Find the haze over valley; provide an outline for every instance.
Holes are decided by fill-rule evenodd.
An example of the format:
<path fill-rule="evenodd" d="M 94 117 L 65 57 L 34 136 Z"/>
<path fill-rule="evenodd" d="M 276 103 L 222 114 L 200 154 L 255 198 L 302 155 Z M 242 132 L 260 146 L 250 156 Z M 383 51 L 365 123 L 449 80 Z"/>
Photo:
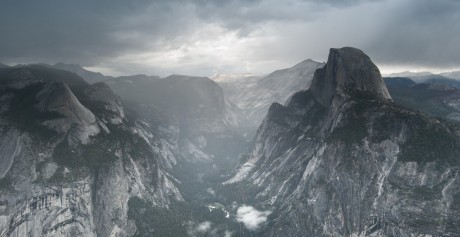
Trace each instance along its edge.
<path fill-rule="evenodd" d="M 396 0 L 358 1 L 214 1 L 98 1 L 56 2 L 46 1 L 6 2 L 1 9 L 0 66 L 0 237 L 46 236 L 157 237 L 202 237 L 393 236 L 397 237 L 460 236 L 460 59 L 456 43 L 460 37 L 460 3 L 452 0 L 435 1 Z"/>

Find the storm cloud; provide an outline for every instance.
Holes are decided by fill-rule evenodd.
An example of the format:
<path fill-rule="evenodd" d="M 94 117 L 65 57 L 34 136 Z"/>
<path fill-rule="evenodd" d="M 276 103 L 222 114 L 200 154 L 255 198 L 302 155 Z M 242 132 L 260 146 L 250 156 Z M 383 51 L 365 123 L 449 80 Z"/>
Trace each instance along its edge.
<path fill-rule="evenodd" d="M 443 69 L 458 68 L 460 64 L 460 49 L 457 45 L 460 40 L 460 2 L 455 0 L 353 0 L 341 1 L 289 0 L 285 1 L 265 0 L 218 0 L 214 1 L 196 0 L 158 0 L 154 1 L 140 0 L 135 1 L 113 0 L 16 1 L 5 0 L 0 9 L 0 62 L 9 64 L 42 62 L 47 63 L 65 62 L 76 63 L 111 74 L 133 74 L 140 73 L 162 75 L 177 73 L 209 76 L 215 73 L 243 72 L 266 73 L 276 69 L 287 67 L 308 58 L 320 61 L 325 60 L 330 47 L 354 46 L 363 49 L 382 68 L 400 67 L 437 68 Z"/>

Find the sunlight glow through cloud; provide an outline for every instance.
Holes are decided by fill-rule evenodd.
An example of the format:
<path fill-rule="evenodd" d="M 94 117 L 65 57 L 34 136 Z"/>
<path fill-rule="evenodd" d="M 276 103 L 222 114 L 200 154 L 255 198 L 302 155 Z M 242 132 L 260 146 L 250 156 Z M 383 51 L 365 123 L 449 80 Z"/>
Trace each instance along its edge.
<path fill-rule="evenodd" d="M 322 62 L 326 60 L 328 49 L 349 46 L 360 48 L 368 54 L 385 74 L 400 70 L 422 71 L 434 68 L 445 72 L 453 68 L 459 68 L 460 60 L 457 43 L 460 39 L 460 10 L 460 2 L 448 0 L 442 2 L 426 0 L 355 0 L 333 1 L 298 0 L 278 1 L 269 0 L 247 1 L 242 0 L 228 1 L 148 1 L 130 2 L 114 0 L 109 8 L 104 4 L 90 2 L 78 4 L 74 2 L 61 3 L 57 9 L 54 1 L 44 0 L 39 2 L 34 2 L 27 8 L 15 3 L 6 4 L 0 10 L 0 27 L 5 31 L 0 41 L 0 62 L 5 64 L 28 63 L 53 63 L 60 62 L 80 64 L 85 67 L 100 68 L 102 72 L 112 75 L 122 75 L 143 74 L 165 76 L 171 74 L 183 74 L 201 76 L 209 76 L 219 73 L 243 73 L 266 74 L 276 70 L 292 66 L 306 59 Z M 14 21 L 17 10 L 22 12 L 20 21 Z M 433 6 L 436 11 L 429 11 Z"/>

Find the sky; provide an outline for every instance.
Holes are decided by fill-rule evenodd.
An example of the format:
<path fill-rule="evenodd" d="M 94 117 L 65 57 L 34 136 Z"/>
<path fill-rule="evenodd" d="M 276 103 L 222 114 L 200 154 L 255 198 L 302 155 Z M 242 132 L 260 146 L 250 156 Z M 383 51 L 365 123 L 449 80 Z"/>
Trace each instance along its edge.
<path fill-rule="evenodd" d="M 59 62 L 79 64 L 89 69 L 109 75 L 124 75 L 141 74 L 165 76 L 171 74 L 182 74 L 200 76 L 210 76 L 220 73 L 244 73 L 265 74 L 278 69 L 289 67 L 306 59 L 311 59 L 321 62 L 326 61 L 329 49 L 350 46 L 362 49 L 379 67 L 383 73 L 403 71 L 431 71 L 435 72 L 460 70 L 460 1 L 455 0 L 213 0 L 72 0 L 2 0 L 0 11 L 0 63 L 11 65 L 22 63 L 55 63 Z"/>

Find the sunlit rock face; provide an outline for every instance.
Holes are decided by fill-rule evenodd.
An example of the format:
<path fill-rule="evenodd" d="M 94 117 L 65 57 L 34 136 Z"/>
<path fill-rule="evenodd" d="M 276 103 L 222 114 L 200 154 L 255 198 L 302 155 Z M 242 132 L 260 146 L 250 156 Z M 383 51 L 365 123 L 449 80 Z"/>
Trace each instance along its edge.
<path fill-rule="evenodd" d="M 40 67 L 25 67 L 21 68 L 5 68 L 0 73 L 0 236 L 133 236 L 137 228 L 133 221 L 128 219 L 128 200 L 136 196 L 155 206 L 166 207 L 173 201 L 180 201 L 184 199 L 176 187 L 177 182 L 170 173 L 172 168 L 171 163 L 179 154 L 177 149 L 161 142 L 165 140 L 175 140 L 166 136 L 160 139 L 160 134 L 152 134 L 149 123 L 132 118 L 128 123 L 120 99 L 104 84 L 89 85 L 75 75 L 53 69 Z"/>
<path fill-rule="evenodd" d="M 252 152 L 242 161 L 234 176 L 224 184 L 243 183 L 249 186 L 258 204 L 274 211 L 269 217 L 268 223 L 261 232 L 265 236 L 454 236 L 460 232 L 460 180 L 458 176 L 460 165 L 459 132 L 456 128 L 417 112 L 408 110 L 393 104 L 377 68 L 362 51 L 351 48 L 331 49 L 327 65 L 316 71 L 310 90 L 296 93 L 285 106 L 273 104 L 258 131 Z"/>

